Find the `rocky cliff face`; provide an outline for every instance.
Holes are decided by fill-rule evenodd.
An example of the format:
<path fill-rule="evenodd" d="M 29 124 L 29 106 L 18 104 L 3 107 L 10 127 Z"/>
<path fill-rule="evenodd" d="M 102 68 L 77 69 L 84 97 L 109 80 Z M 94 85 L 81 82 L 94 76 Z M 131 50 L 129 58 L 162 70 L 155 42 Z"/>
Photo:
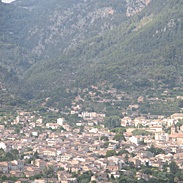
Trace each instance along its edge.
<path fill-rule="evenodd" d="M 132 16 L 138 13 L 144 9 L 151 1 L 152 0 L 126 0 L 127 5 L 126 14 L 128 16 Z"/>
<path fill-rule="evenodd" d="M 61 49 L 59 50 L 63 50 L 66 48 L 76 45 L 83 40 L 88 38 L 97 34 L 101 34 L 104 32 L 113 28 L 113 24 L 110 23 L 109 20 L 113 15 L 115 10 L 111 7 L 104 7 L 91 11 L 87 12 L 85 6 L 85 9 L 82 8 L 83 4 L 78 5 L 80 6 L 74 6 L 65 10 L 61 14 L 59 9 L 48 13 L 45 18 L 47 19 L 48 26 L 46 25 L 37 25 L 29 30 L 30 35 L 27 39 L 28 42 L 38 35 L 39 35 L 39 41 L 35 45 L 32 50 L 35 54 L 40 55 L 48 48 L 53 47 Z"/>
<path fill-rule="evenodd" d="M 40 57 L 48 58 L 64 50 L 77 45 L 87 39 L 97 35 L 100 35 L 107 31 L 112 29 L 123 21 L 129 16 L 132 16 L 142 10 L 146 6 L 150 3 L 150 0 L 121 0 L 107 1 L 103 2 L 102 0 L 83 0 L 55 1 L 57 0 L 45 1 L 40 0 L 38 4 L 35 0 L 26 1 L 18 0 L 14 4 L 17 6 L 27 10 L 29 12 L 30 20 L 26 26 L 28 28 L 26 32 L 19 33 L 24 37 L 25 41 L 21 44 L 31 50 L 32 53 Z"/>

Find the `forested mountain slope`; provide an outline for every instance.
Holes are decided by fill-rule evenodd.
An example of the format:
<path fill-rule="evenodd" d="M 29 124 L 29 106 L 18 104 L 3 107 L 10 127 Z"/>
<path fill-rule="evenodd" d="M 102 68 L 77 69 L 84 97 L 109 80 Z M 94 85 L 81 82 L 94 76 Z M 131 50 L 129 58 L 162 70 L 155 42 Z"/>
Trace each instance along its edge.
<path fill-rule="evenodd" d="M 105 81 L 109 85 L 124 91 L 142 93 L 150 89 L 158 90 L 164 88 L 172 89 L 176 87 L 181 88 L 183 79 L 183 19 L 183 2 L 180 0 L 119 0 L 112 1 L 80 0 L 59 1 L 53 0 L 48 1 L 22 0 L 18 0 L 8 5 L 0 2 L 1 14 L 0 24 L 1 66 L 5 68 L 17 78 L 17 84 L 13 86 L 19 94 L 29 98 L 40 97 L 57 96 L 62 97 L 62 94 L 68 89 L 72 90 L 77 87 L 82 88 Z"/>
<path fill-rule="evenodd" d="M 183 33 L 182 17 L 183 9 L 181 0 L 173 1 L 168 0 L 162 1 L 154 0 L 140 13 L 123 22 L 112 30 L 100 35 L 100 34 L 88 40 L 84 41 L 78 46 L 69 50 L 59 57 L 47 61 L 43 63 L 39 63 L 30 68 L 27 75 L 27 82 L 33 87 L 46 90 L 46 88 L 56 88 L 62 86 L 74 85 L 85 86 L 99 82 L 106 81 L 113 84 L 114 87 L 132 90 L 144 90 L 144 88 L 156 88 L 163 87 L 171 88 L 181 86 L 183 74 L 183 63 L 182 59 L 183 53 L 182 47 L 183 41 Z"/>

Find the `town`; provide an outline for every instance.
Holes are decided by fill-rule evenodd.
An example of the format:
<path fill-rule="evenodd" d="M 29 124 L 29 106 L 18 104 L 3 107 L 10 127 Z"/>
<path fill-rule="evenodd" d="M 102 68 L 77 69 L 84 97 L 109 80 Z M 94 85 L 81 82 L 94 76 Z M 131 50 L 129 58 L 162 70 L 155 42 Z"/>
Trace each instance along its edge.
<path fill-rule="evenodd" d="M 3 183 L 13 182 L 20 183 L 54 183 L 101 182 L 114 182 L 119 179 L 125 178 L 126 182 L 152 182 L 162 173 L 161 180 L 165 182 L 172 178 L 176 182 L 182 182 L 183 158 L 183 113 L 179 112 L 166 117 L 161 115 L 137 115 L 125 114 L 121 110 L 121 116 L 110 116 L 105 113 L 89 110 L 83 111 L 81 107 L 82 96 L 77 97 L 72 103 L 72 107 L 61 115 L 58 109 L 48 108 L 49 112 L 57 115 L 52 117 L 49 122 L 49 116 L 42 116 L 39 111 L 26 111 L 18 109 L 15 117 L 10 119 L 6 116 L 1 116 L 0 133 L 0 178 Z M 107 102 L 113 103 L 122 101 L 121 97 L 125 98 L 124 94 L 115 95 L 112 99 L 104 99 L 98 96 L 98 103 Z M 137 104 L 130 105 L 126 108 L 138 108 Z M 90 91 L 88 93 L 96 100 L 96 95 Z M 138 103 L 143 102 L 143 97 L 138 97 Z M 42 105 L 45 106 L 50 99 L 48 97 Z M 167 173 L 173 177 L 162 177 Z M 113 97 L 115 92 L 110 92 Z M 71 115 L 71 119 L 66 117 Z M 62 116 L 57 118 L 58 115 Z"/>

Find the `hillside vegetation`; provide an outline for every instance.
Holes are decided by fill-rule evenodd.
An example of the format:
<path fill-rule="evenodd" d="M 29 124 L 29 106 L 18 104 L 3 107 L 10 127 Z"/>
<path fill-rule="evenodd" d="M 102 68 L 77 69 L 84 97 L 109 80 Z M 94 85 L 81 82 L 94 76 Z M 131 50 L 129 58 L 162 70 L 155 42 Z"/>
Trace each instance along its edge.
<path fill-rule="evenodd" d="M 173 91 L 177 89 L 181 91 L 183 79 L 183 6 L 182 0 L 163 0 L 141 1 L 137 0 L 129 1 L 124 0 L 106 1 L 77 1 L 73 0 L 67 1 L 60 1 L 52 0 L 47 2 L 40 0 L 38 4 L 35 0 L 26 1 L 18 0 L 8 5 L 0 3 L 1 12 L 0 45 L 1 65 L 18 80 L 11 85 L 5 78 L 2 82 L 19 95 L 25 98 L 30 99 L 43 100 L 47 97 L 52 97 L 55 102 L 62 99 L 77 95 L 77 89 L 82 88 L 88 88 L 92 85 L 99 85 L 104 82 L 110 87 L 126 92 L 131 95 L 136 97 L 140 95 L 151 96 L 155 93 L 159 94 L 167 89 Z"/>
<path fill-rule="evenodd" d="M 56 88 L 60 86 L 76 85 L 81 87 L 107 80 L 107 82 L 112 83 L 114 87 L 121 89 L 137 90 L 141 91 L 145 88 L 171 88 L 181 86 L 183 74 L 182 70 L 183 65 L 182 58 L 183 54 L 182 39 L 183 34 L 182 19 L 182 1 L 153 1 L 145 10 L 133 17 L 125 21 L 111 31 L 108 32 L 102 35 L 98 35 L 91 39 L 85 41 L 74 49 L 72 49 L 58 57 L 47 61 L 38 63 L 28 70 L 26 79 L 31 86 L 36 86 L 40 89 L 44 89 L 52 87 Z"/>

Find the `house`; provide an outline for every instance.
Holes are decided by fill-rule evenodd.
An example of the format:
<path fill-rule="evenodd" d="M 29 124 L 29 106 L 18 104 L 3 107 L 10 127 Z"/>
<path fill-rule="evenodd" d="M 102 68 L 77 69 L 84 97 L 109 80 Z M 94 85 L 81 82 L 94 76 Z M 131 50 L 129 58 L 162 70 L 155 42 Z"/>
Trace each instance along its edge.
<path fill-rule="evenodd" d="M 162 132 L 163 128 L 162 130 L 162 125 L 157 125 L 159 126 L 151 126 L 148 131 L 155 132 Z"/>
<path fill-rule="evenodd" d="M 73 156 L 69 154 L 64 154 L 62 155 L 58 157 L 57 156 L 57 161 L 66 162 Z"/>
<path fill-rule="evenodd" d="M 22 177 L 23 178 L 24 177 L 24 173 L 22 171 L 16 170 L 11 170 L 10 172 L 11 176 L 18 177 L 18 178 Z"/>
<path fill-rule="evenodd" d="M 155 140 L 158 141 L 165 141 L 163 142 L 169 141 L 169 134 L 164 132 L 165 131 L 158 131 L 160 132 L 155 132 Z"/>
<path fill-rule="evenodd" d="M 171 118 L 175 120 L 182 119 L 183 119 L 183 113 L 175 113 L 171 115 Z"/>
<path fill-rule="evenodd" d="M 46 166 L 47 163 L 44 161 L 40 159 L 36 159 L 34 165 L 38 167 L 40 170 L 44 170 Z"/>
<path fill-rule="evenodd" d="M 48 156 L 56 156 L 57 154 L 57 153 L 56 149 L 48 148 L 49 149 L 45 149 L 42 151 L 43 155 Z"/>
<path fill-rule="evenodd" d="M 6 151 L 7 147 L 5 143 L 4 142 L 0 142 L 0 149 L 4 149 L 2 150 Z"/>
<path fill-rule="evenodd" d="M 21 171 L 25 168 L 24 167 L 25 162 L 21 160 L 13 160 L 15 161 L 11 161 L 12 165 L 13 165 L 14 163 L 17 168 L 15 168 Z M 11 167 L 11 169 L 12 169 L 12 168 Z"/>
<path fill-rule="evenodd" d="M 112 161 L 108 161 L 107 165 L 107 169 L 111 171 L 111 172 L 115 172 L 118 171 L 118 164 L 116 164 L 116 163 Z"/>
<path fill-rule="evenodd" d="M 81 117 L 85 120 L 90 120 L 97 117 L 97 113 L 95 112 L 82 112 Z"/>
<path fill-rule="evenodd" d="M 183 160 L 183 152 L 179 153 L 174 154 L 174 159 L 179 160 Z"/>
<path fill-rule="evenodd" d="M 32 134 L 32 136 L 38 137 L 39 133 L 35 131 L 34 131 L 30 134 Z"/>
<path fill-rule="evenodd" d="M 91 151 L 99 150 L 100 148 L 100 146 L 98 145 L 90 145 L 89 148 L 90 152 Z"/>
<path fill-rule="evenodd" d="M 43 120 L 44 119 L 40 118 L 35 121 L 37 122 L 35 123 L 42 124 Z"/>
<path fill-rule="evenodd" d="M 18 171 L 16 170 L 22 171 L 24 168 L 24 161 L 20 160 L 13 160 L 15 161 L 7 162 L 0 162 L 0 171 L 4 173 L 9 173 L 11 169 L 12 170 Z"/>
<path fill-rule="evenodd" d="M 107 115 L 100 113 L 102 114 L 99 114 L 95 112 L 81 112 L 83 113 L 77 116 L 80 117 L 81 117 L 85 120 L 90 120 L 99 118 L 103 118 Z"/>
<path fill-rule="evenodd" d="M 118 172 L 113 172 L 110 174 L 109 175 L 110 178 L 113 174 L 113 176 L 115 179 L 120 177 L 120 173 Z"/>
<path fill-rule="evenodd" d="M 169 140 L 171 140 L 178 143 L 183 143 L 183 133 L 173 133 L 175 134 L 170 134 L 169 136 Z"/>
<path fill-rule="evenodd" d="M 69 178 L 65 180 L 61 180 L 61 183 L 77 183 L 77 179 L 75 178 Z"/>
<path fill-rule="evenodd" d="M 24 178 L 20 178 L 19 180 L 14 183 L 22 183 L 27 182 L 25 183 L 30 183 L 30 181 L 28 179 Z"/>
<path fill-rule="evenodd" d="M 94 126 L 96 124 L 92 121 L 89 121 L 88 124 L 88 126 Z"/>
<path fill-rule="evenodd" d="M 71 131 L 72 128 L 69 126 L 71 125 L 65 124 L 64 123 L 62 127 L 67 131 Z"/>
<path fill-rule="evenodd" d="M 146 119 L 145 117 L 136 117 L 133 121 L 134 124 L 137 128 L 140 124 L 141 125 L 145 126 L 147 124 Z"/>
<path fill-rule="evenodd" d="M 68 172 L 70 170 L 72 172 L 77 172 L 81 170 L 80 166 L 78 165 L 80 164 L 74 165 L 71 164 L 71 167 L 68 167 Z"/>
<path fill-rule="evenodd" d="M 49 182 L 45 179 L 37 179 L 32 182 L 33 183 L 47 183 Z"/>
<path fill-rule="evenodd" d="M 139 145 L 137 144 L 141 141 L 143 141 L 143 137 L 139 136 L 133 136 L 129 138 L 129 141 L 137 145 Z"/>
<path fill-rule="evenodd" d="M 3 132 L 5 128 L 5 126 L 4 125 L 0 125 L 0 132 Z"/>
<path fill-rule="evenodd" d="M 4 174 L 9 172 L 10 166 L 8 162 L 0 162 L 0 172 L 3 172 Z"/>
<path fill-rule="evenodd" d="M 46 126 L 48 128 L 54 129 L 58 129 L 59 125 L 60 124 L 54 123 L 47 123 Z"/>
<path fill-rule="evenodd" d="M 60 171 L 57 173 L 58 181 L 60 181 L 60 183 L 77 183 L 77 179 L 76 178 L 72 178 L 72 175 L 65 171 L 60 172 L 62 171 Z"/>
<path fill-rule="evenodd" d="M 125 127 L 132 123 L 132 119 L 129 117 L 125 117 L 121 119 L 121 126 L 124 126 Z"/>
<path fill-rule="evenodd" d="M 173 119 L 168 119 L 170 118 L 166 119 L 163 119 L 162 124 L 167 125 L 165 126 L 171 127 L 175 122 L 175 120 Z"/>
<path fill-rule="evenodd" d="M 48 147 L 49 146 L 56 146 L 57 143 L 56 140 L 52 139 L 46 139 Z"/>
<path fill-rule="evenodd" d="M 85 124 L 86 123 L 78 122 L 77 121 L 76 126 L 81 127 L 79 126 L 84 126 Z"/>
<path fill-rule="evenodd" d="M 97 133 L 98 131 L 98 129 L 97 128 L 93 128 L 88 131 L 91 133 Z"/>
<path fill-rule="evenodd" d="M 58 118 L 57 120 L 57 124 L 61 126 L 64 124 L 64 118 Z"/>
<path fill-rule="evenodd" d="M 38 174 L 40 174 L 41 170 L 38 168 L 30 165 L 28 166 L 23 167 L 25 168 L 24 171 L 25 176 L 28 178 L 34 176 Z"/>

